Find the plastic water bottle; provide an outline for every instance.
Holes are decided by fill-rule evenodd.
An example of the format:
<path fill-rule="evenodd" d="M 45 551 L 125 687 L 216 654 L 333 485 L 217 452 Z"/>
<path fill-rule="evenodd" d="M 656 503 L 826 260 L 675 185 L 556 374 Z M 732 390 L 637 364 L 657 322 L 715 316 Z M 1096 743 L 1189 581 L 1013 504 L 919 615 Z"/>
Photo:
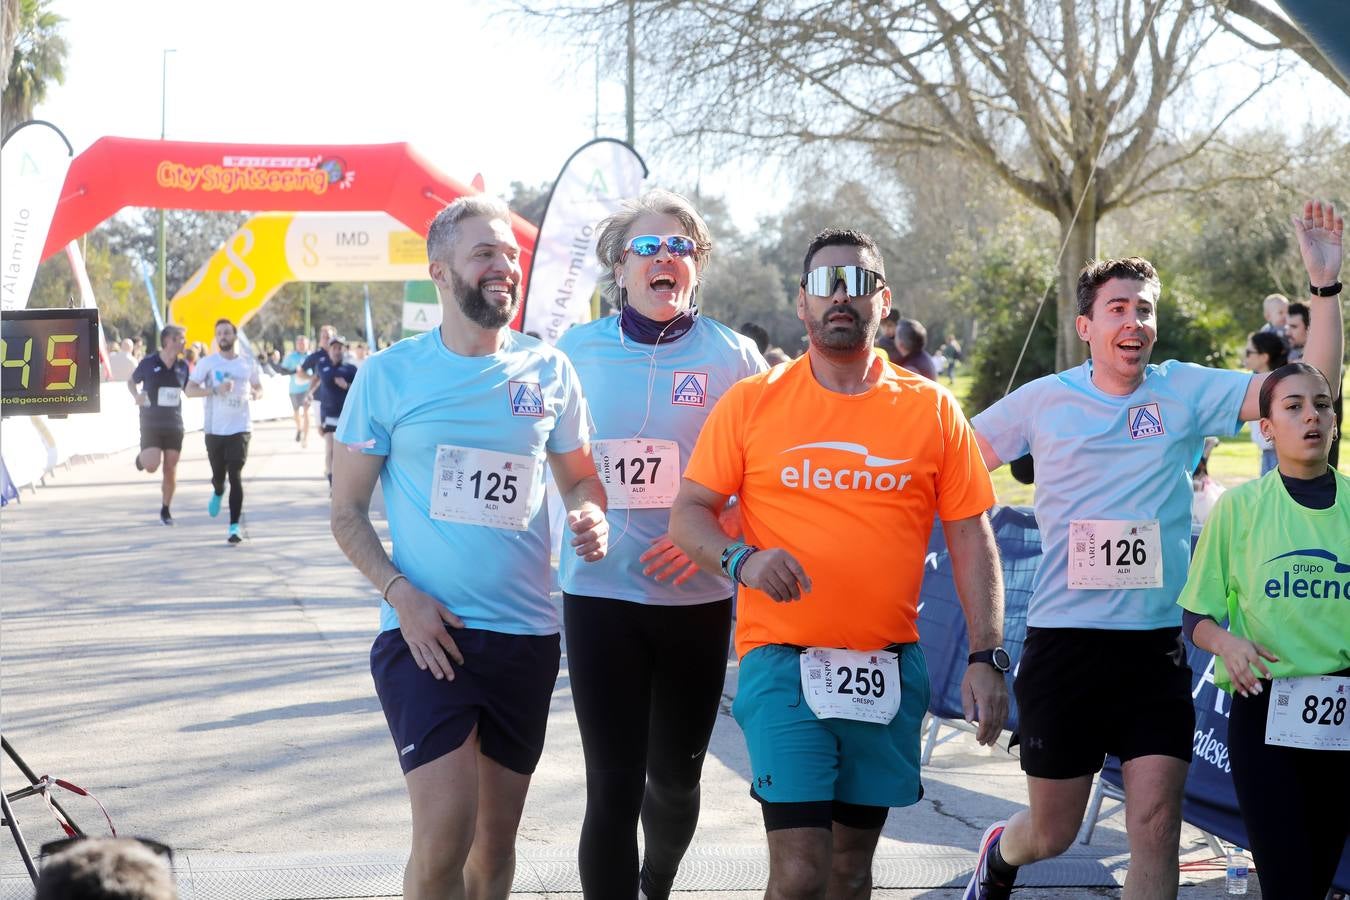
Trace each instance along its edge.
<path fill-rule="evenodd" d="M 1243 848 L 1234 846 L 1228 851 L 1226 870 L 1226 892 L 1230 895 L 1246 895 L 1248 890 L 1248 863 Z"/>

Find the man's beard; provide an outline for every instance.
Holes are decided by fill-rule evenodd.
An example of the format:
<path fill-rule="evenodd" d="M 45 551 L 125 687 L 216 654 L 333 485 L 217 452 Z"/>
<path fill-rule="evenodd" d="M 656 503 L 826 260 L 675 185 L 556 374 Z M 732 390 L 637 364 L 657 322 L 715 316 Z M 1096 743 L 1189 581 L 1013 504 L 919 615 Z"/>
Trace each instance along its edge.
<path fill-rule="evenodd" d="M 221 352 L 231 352 L 235 345 L 235 338 L 226 338 L 218 340 L 218 345 Z"/>
<path fill-rule="evenodd" d="M 508 325 L 515 316 L 520 302 L 518 285 L 509 285 L 510 302 L 504 306 L 498 306 L 487 299 L 481 286 L 472 286 L 455 272 L 451 271 L 451 282 L 454 296 L 462 312 L 472 322 L 485 330 L 498 329 Z"/>
<path fill-rule="evenodd" d="M 864 318 L 857 310 L 850 306 L 842 306 L 829 308 L 820 319 L 807 319 L 806 323 L 811 343 L 820 349 L 847 354 L 854 353 L 871 345 L 876 332 L 875 326 L 872 320 Z M 837 328 L 827 322 L 828 318 L 844 311 L 852 317 L 852 325 L 847 328 Z"/>

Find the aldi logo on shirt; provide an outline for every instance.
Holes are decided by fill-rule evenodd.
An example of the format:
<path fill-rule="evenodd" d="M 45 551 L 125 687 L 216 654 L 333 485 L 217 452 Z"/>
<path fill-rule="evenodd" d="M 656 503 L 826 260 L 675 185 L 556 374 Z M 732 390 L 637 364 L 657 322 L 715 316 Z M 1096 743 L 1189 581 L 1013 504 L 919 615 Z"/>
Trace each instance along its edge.
<path fill-rule="evenodd" d="M 672 405 L 704 407 L 706 403 L 706 397 L 708 374 L 701 372 L 687 372 L 675 371 L 673 378 Z"/>
<path fill-rule="evenodd" d="M 542 417 L 544 414 L 542 392 L 539 384 L 535 382 L 508 381 L 509 398 L 513 415 L 520 416 Z"/>
<path fill-rule="evenodd" d="M 1131 438 L 1135 440 L 1159 436 L 1165 433 L 1160 411 L 1157 403 L 1150 403 L 1129 408 L 1127 415 Z"/>

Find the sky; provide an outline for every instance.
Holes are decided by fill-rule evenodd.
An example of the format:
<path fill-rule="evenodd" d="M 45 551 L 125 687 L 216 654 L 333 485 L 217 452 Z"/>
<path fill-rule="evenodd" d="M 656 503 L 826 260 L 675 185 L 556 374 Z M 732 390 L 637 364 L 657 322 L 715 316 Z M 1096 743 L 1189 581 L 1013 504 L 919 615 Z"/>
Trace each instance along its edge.
<path fill-rule="evenodd" d="M 444 173 L 465 183 L 481 173 L 490 192 L 508 195 L 513 180 L 533 185 L 552 180 L 569 154 L 596 134 L 597 89 L 600 136 L 622 137 L 624 91 L 620 81 L 597 81 L 594 48 L 573 45 L 564 34 L 520 27 L 495 12 L 505 4 L 480 0 L 327 0 L 228 0 L 224 4 L 193 0 L 53 0 L 52 9 L 64 17 L 69 50 L 65 85 L 54 86 L 35 114 L 61 128 L 79 153 L 102 135 L 159 138 L 163 100 L 165 134 L 171 140 L 325 144 L 407 142 Z M 696 183 L 704 192 L 724 196 L 736 225 L 748 230 L 759 216 L 778 211 L 792 190 L 779 173 L 751 163 L 698 171 L 686 158 L 660 153 L 659 141 L 666 124 L 640 113 L 636 147 L 651 167 L 650 185 L 685 187 Z M 1326 121 L 1329 104 L 1344 121 L 1346 99 L 1301 64 L 1237 121 L 1253 125 L 1274 120 L 1295 134 L 1308 122 Z"/>
<path fill-rule="evenodd" d="M 507 195 L 514 180 L 533 185 L 554 179 L 570 153 L 595 135 L 597 91 L 595 49 L 570 45 L 563 35 L 519 30 L 495 12 L 505 4 L 461 1 L 380 0 L 376 3 L 238 0 L 218 4 L 192 0 L 55 0 L 51 8 L 64 17 L 69 50 L 65 85 L 55 86 L 34 113 L 61 128 L 79 154 L 101 135 L 159 138 L 163 81 L 165 135 L 171 140 L 289 143 L 409 143 L 442 172 L 465 183 L 481 172 L 489 191 Z M 764 178 L 747 188 L 744 179 L 704 172 L 700 187 L 727 195 L 739 220 L 750 224 L 781 197 Z M 624 137 L 623 84 L 603 81 L 599 83 L 600 136 Z M 699 175 L 673 166 L 644 146 L 641 131 L 636 142 L 656 184 L 692 184 Z"/>

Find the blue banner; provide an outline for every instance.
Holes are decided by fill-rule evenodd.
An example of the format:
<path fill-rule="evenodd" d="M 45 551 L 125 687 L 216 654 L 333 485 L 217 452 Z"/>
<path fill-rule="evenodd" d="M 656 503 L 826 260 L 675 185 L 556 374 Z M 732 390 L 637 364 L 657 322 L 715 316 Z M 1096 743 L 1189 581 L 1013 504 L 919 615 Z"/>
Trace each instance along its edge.
<path fill-rule="evenodd" d="M 364 300 L 364 308 L 366 339 L 366 343 L 370 352 L 375 352 L 378 348 L 374 331 L 371 303 L 368 284 L 363 284 Z"/>
<path fill-rule="evenodd" d="M 1182 817 L 1188 823 L 1238 846 L 1249 847 L 1231 779 L 1227 746 L 1229 695 L 1217 688 L 1213 680 L 1214 658 L 1208 653 L 1188 644 L 1196 719 L 1193 754 L 1185 788 Z M 952 575 L 952 565 L 940 523 L 936 523 L 930 539 L 919 609 L 920 643 L 927 659 L 932 689 L 929 712 L 940 718 L 963 719 L 960 691 L 968 650 L 967 629 Z M 1001 557 L 1005 590 L 1004 641 L 1016 674 L 1024 644 L 1027 611 L 1041 555 L 1039 527 L 1030 508 L 996 507 L 990 519 Z M 1109 783 L 1123 788 L 1120 760 L 1108 756 L 1101 776 Z M 1349 840 L 1334 882 L 1339 889 L 1350 887 L 1350 844 Z M 1018 723 L 1016 702 L 1011 696 L 1007 730 L 1016 732 Z"/>

